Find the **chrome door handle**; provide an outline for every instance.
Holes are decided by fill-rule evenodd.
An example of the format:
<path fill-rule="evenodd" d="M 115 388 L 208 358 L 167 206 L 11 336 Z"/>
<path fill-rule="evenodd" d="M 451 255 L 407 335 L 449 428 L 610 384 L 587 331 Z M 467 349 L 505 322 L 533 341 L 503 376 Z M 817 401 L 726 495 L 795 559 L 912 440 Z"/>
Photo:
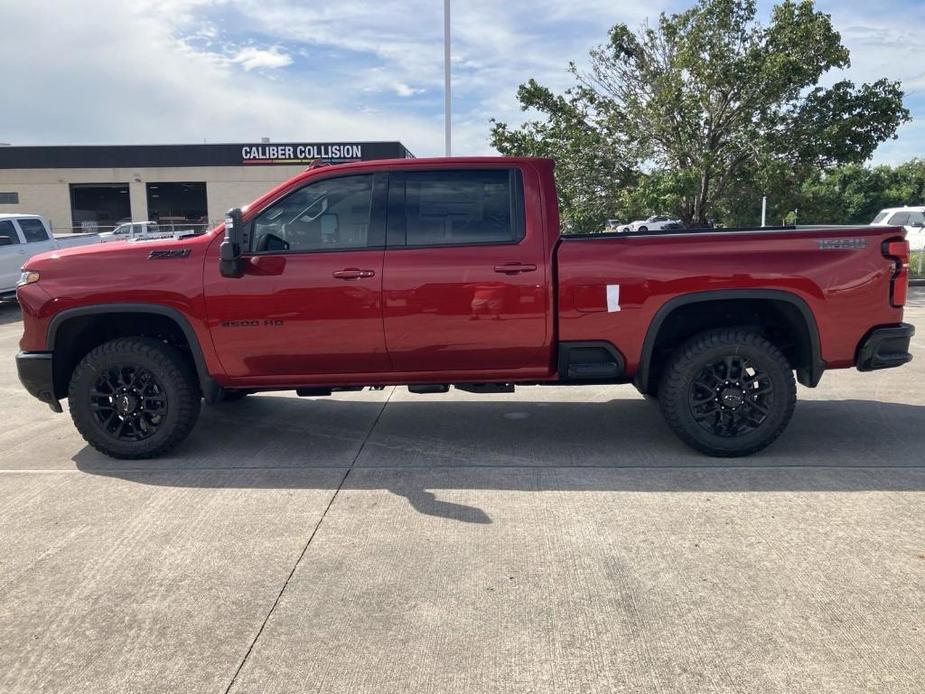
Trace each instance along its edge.
<path fill-rule="evenodd" d="M 345 269 L 333 272 L 332 274 L 334 278 L 348 280 L 364 278 L 370 278 L 375 276 L 375 271 L 367 269 L 351 268 L 345 268 Z"/>
<path fill-rule="evenodd" d="M 494 267 L 494 271 L 498 273 L 509 274 L 515 274 L 535 271 L 538 267 L 534 264 L 528 264 L 513 262 L 500 265 Z"/>

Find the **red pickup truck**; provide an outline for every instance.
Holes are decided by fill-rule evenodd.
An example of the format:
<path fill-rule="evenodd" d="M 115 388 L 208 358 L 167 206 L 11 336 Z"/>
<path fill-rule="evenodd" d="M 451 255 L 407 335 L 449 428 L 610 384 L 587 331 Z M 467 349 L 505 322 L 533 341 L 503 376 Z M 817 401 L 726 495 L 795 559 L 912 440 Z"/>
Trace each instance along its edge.
<path fill-rule="evenodd" d="M 906 364 L 913 327 L 902 322 L 908 279 L 908 246 L 901 229 L 878 227 L 801 230 L 789 228 L 561 235 L 552 160 L 485 157 L 380 161 L 310 168 L 242 209 L 230 210 L 226 222 L 203 236 L 81 248 L 37 255 L 25 265 L 17 294 L 25 318 L 17 369 L 24 387 L 59 413 L 65 396 L 75 425 L 91 445 L 112 457 L 141 458 L 162 454 L 185 438 L 195 424 L 202 400 L 214 404 L 259 391 L 293 389 L 303 397 L 403 383 L 416 393 L 444 392 L 451 386 L 475 393 L 511 392 L 516 385 L 632 384 L 657 401 L 670 426 L 683 441 L 708 455 L 735 456 L 758 452 L 782 433 L 795 409 L 796 381 L 813 388 L 827 369 L 873 370 Z"/>

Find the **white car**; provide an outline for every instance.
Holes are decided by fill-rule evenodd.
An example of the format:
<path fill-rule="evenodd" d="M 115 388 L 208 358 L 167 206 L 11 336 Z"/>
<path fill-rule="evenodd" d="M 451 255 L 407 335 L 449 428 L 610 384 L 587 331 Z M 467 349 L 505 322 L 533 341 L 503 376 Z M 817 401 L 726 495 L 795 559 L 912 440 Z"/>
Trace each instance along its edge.
<path fill-rule="evenodd" d="M 638 220 L 622 227 L 622 231 L 640 231 L 640 232 L 670 228 L 681 228 L 682 224 L 680 220 L 674 219 L 667 216 L 654 215 L 642 220 Z"/>
<path fill-rule="evenodd" d="M 52 234 L 46 220 L 39 215 L 21 214 L 0 214 L 0 299 L 12 298 L 15 294 L 16 285 L 20 278 L 20 269 L 31 256 L 44 252 L 75 245 L 99 243 L 99 234 L 68 234 L 57 237 Z"/>
<path fill-rule="evenodd" d="M 162 238 L 173 236 L 175 232 L 162 230 L 156 222 L 150 221 L 142 222 L 128 222 L 118 225 L 112 232 L 105 232 L 100 234 L 100 241 L 104 243 L 116 241 L 149 239 Z"/>
<path fill-rule="evenodd" d="M 881 210 L 870 224 L 872 226 L 903 226 L 906 231 L 906 238 L 909 242 L 911 250 L 920 251 L 925 249 L 925 206 L 908 206 L 906 207 L 889 208 Z"/>

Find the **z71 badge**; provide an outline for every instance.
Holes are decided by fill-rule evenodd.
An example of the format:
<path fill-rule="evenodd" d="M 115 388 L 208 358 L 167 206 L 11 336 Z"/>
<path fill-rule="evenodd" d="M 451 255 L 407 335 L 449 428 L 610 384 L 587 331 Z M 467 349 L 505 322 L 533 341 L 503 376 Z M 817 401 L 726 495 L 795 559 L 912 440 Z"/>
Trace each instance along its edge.
<path fill-rule="evenodd" d="M 159 259 L 174 258 L 189 257 L 191 250 L 187 248 L 185 249 L 175 249 L 153 250 L 149 253 L 148 259 Z"/>
<path fill-rule="evenodd" d="M 845 238 L 843 239 L 825 239 L 819 240 L 818 244 L 819 248 L 824 250 L 839 249 L 863 249 L 867 247 L 867 240 L 863 238 Z"/>

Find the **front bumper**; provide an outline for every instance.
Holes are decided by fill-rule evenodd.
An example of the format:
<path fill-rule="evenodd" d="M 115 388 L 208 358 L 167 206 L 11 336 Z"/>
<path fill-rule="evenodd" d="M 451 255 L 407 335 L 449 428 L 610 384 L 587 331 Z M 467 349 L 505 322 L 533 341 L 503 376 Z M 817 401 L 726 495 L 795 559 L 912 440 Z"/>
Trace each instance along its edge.
<path fill-rule="evenodd" d="M 910 341 L 915 332 L 914 325 L 902 323 L 894 326 L 875 328 L 867 335 L 858 348 L 856 366 L 859 371 L 869 371 L 900 366 L 912 360 L 912 356 L 909 352 Z"/>
<path fill-rule="evenodd" d="M 58 399 L 54 396 L 53 356 L 52 352 L 19 352 L 16 357 L 18 375 L 21 382 L 28 392 L 41 401 L 47 403 L 52 410 L 59 413 L 63 411 Z"/>

